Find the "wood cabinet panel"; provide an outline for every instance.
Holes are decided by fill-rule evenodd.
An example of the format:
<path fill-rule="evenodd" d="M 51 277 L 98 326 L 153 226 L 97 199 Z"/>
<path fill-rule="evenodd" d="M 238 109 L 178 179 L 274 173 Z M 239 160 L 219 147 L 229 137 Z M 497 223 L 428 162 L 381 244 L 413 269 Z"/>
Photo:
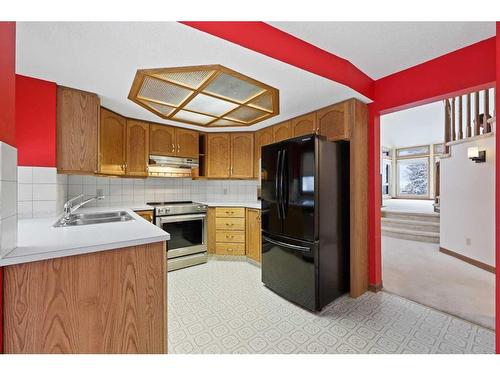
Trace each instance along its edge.
<path fill-rule="evenodd" d="M 245 218 L 220 218 L 216 217 L 215 222 L 216 220 L 216 230 L 237 230 L 244 231 L 245 229 Z"/>
<path fill-rule="evenodd" d="M 253 151 L 254 153 L 254 138 L 253 133 L 246 132 L 248 133 L 231 133 L 231 171 L 230 178 L 253 178 L 254 174 L 253 170 L 254 166 Z"/>
<path fill-rule="evenodd" d="M 316 133 L 318 131 L 317 122 L 316 111 L 293 119 L 291 121 L 291 125 L 292 133 L 293 137 L 310 134 Z"/>
<path fill-rule="evenodd" d="M 216 209 L 215 207 L 216 217 L 239 217 L 244 218 L 245 216 L 245 208 L 243 207 L 217 207 Z"/>
<path fill-rule="evenodd" d="M 99 173 L 103 174 L 120 175 L 125 175 L 126 151 L 126 119 L 123 117 L 115 113 L 104 108 L 101 108 L 99 138 Z"/>
<path fill-rule="evenodd" d="M 221 243 L 217 242 L 216 245 L 216 254 L 221 255 L 241 255 L 239 256 L 245 255 L 245 244 L 241 243 Z"/>
<path fill-rule="evenodd" d="M 126 175 L 131 176 L 137 176 L 146 177 L 148 174 L 149 150 L 149 124 L 145 122 L 134 120 L 127 120 L 127 148 Z"/>
<path fill-rule="evenodd" d="M 143 210 L 139 211 L 135 211 L 136 215 L 137 214 L 147 221 L 152 223 L 154 215 L 153 210 Z"/>
<path fill-rule="evenodd" d="M 98 140 L 99 122 L 100 100 L 96 94 L 82 91 L 60 86 L 57 86 L 57 93 L 56 137 L 57 147 L 57 168 L 59 172 L 70 173 L 97 173 Z"/>
<path fill-rule="evenodd" d="M 217 231 L 216 234 L 216 241 L 219 242 L 244 243 L 245 243 L 245 232 L 233 231 Z"/>
<path fill-rule="evenodd" d="M 199 158 L 199 136 L 197 131 L 186 129 L 180 128 L 176 128 L 176 138 L 177 156 L 195 158 Z"/>
<path fill-rule="evenodd" d="M 230 160 L 231 140 L 230 134 L 226 133 L 207 133 L 207 153 L 206 157 L 207 163 L 207 176 L 213 178 L 228 178 L 230 175 L 230 168 L 231 164 Z"/>
<path fill-rule="evenodd" d="M 246 209 L 246 253 L 247 257 L 257 262 L 261 262 L 261 248 L 262 244 L 261 231 L 261 211 L 258 209 Z"/>
<path fill-rule="evenodd" d="M 216 236 L 216 225 L 215 221 L 216 217 L 216 212 L 215 214 L 216 208 L 214 207 L 209 207 L 207 213 L 207 249 L 208 253 L 214 254 L 215 252 Z"/>
<path fill-rule="evenodd" d="M 288 121 L 275 125 L 272 127 L 273 131 L 273 138 L 274 142 L 277 142 L 291 138 L 291 125 L 290 121 Z"/>
<path fill-rule="evenodd" d="M 257 131 L 254 137 L 254 177 L 259 179 L 260 171 L 260 166 L 259 162 L 261 157 L 261 147 L 273 143 L 273 131 L 272 127 L 268 127 Z"/>
<path fill-rule="evenodd" d="M 351 108 L 354 101 L 350 100 L 319 110 L 317 113 L 317 118 L 319 130 L 319 134 L 325 136 L 329 141 L 344 140 L 348 140 L 350 136 L 351 113 L 352 114 Z"/>
<path fill-rule="evenodd" d="M 152 155 L 173 156 L 177 153 L 175 142 L 176 144 L 175 135 L 175 128 L 168 126 L 154 124 L 150 124 L 150 152 Z"/>
<path fill-rule="evenodd" d="M 138 246 L 15 265 L 4 268 L 5 285 L 4 296 L 5 324 L 4 347 L 5 353 L 89 353 L 167 353 L 166 278 L 166 253 L 163 242 Z"/>

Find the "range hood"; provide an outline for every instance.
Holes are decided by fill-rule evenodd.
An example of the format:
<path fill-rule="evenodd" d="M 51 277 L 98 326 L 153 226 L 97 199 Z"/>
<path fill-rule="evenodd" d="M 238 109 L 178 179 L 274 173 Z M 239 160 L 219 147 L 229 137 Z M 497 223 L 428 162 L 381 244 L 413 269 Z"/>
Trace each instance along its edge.
<path fill-rule="evenodd" d="M 150 155 L 149 160 L 149 169 L 148 167 L 149 176 L 164 177 L 191 177 L 191 170 L 199 167 L 198 159 L 194 158 L 175 157 L 169 156 L 154 155 Z"/>

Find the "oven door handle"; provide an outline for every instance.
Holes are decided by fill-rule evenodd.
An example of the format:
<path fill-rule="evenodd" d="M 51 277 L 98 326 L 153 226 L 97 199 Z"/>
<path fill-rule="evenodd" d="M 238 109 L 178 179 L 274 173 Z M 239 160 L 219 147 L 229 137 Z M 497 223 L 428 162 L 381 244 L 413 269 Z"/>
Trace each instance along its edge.
<path fill-rule="evenodd" d="M 195 220 L 199 219 L 204 220 L 206 219 L 206 214 L 193 214 L 191 215 L 181 215 L 175 216 L 177 215 L 169 216 L 157 217 L 156 224 L 159 225 L 166 223 L 179 222 Z"/>

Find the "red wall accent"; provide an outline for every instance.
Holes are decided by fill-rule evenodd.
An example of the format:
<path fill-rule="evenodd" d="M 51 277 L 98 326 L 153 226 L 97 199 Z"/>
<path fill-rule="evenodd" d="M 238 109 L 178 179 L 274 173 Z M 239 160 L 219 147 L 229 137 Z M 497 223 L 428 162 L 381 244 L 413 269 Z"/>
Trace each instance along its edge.
<path fill-rule="evenodd" d="M 16 27 L 15 22 L 0 22 L 0 140 L 15 147 L 15 43 Z M 0 266 L 0 353 L 3 353 L 3 270 Z"/>
<path fill-rule="evenodd" d="M 57 86 L 55 83 L 20 75 L 16 75 L 16 132 L 18 152 L 18 165 L 25 166 L 56 167 L 56 90 Z"/>
<path fill-rule="evenodd" d="M 497 133 L 496 138 L 496 175 L 495 177 L 496 181 L 495 208 L 496 206 L 495 219 L 496 235 L 495 239 L 496 245 L 496 315 L 496 353 L 500 355 L 500 279 L 499 275 L 500 271 L 500 173 L 498 169 L 500 165 L 500 138 Z M 497 82 L 500 82 L 500 22 L 496 22 L 496 78 Z M 497 117 L 500 112 L 500 97 L 497 93 L 496 98 L 496 111 Z M 495 129 L 498 131 L 498 121 Z"/>
<path fill-rule="evenodd" d="M 15 146 L 15 22 L 0 22 L 0 109 L 0 140 L 12 146 Z"/>
<path fill-rule="evenodd" d="M 350 62 L 263 22 L 208 22 L 180 22 L 184 24 L 270 57 L 345 85 L 369 98 L 373 98 L 373 80 Z"/>

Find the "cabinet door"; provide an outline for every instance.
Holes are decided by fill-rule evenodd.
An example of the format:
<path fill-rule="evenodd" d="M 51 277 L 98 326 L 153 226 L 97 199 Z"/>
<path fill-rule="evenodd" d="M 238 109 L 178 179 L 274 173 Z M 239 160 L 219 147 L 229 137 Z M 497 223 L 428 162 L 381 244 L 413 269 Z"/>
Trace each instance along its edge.
<path fill-rule="evenodd" d="M 273 126 L 273 136 L 274 142 L 277 142 L 291 138 L 291 130 L 290 121 L 287 121 Z"/>
<path fill-rule="evenodd" d="M 103 174 L 120 175 L 125 175 L 126 151 L 126 119 L 119 115 L 104 108 L 101 108 L 101 113 L 99 137 L 99 173 Z"/>
<path fill-rule="evenodd" d="M 229 133 L 209 133 L 207 136 L 207 153 L 206 157 L 207 163 L 207 177 L 212 178 L 228 178 L 230 174 L 230 145 L 231 141 Z"/>
<path fill-rule="evenodd" d="M 253 137 L 254 139 L 253 133 L 233 133 L 231 136 L 231 171 L 230 178 L 253 178 L 254 173 L 253 172 L 254 163 L 253 154 L 254 150 Z"/>
<path fill-rule="evenodd" d="M 346 101 L 341 103 L 325 108 L 317 112 L 318 125 L 320 134 L 327 137 L 327 139 L 331 141 L 342 140 L 348 140 L 350 137 L 350 117 L 352 112 L 350 109 L 353 101 Z"/>
<path fill-rule="evenodd" d="M 317 129 L 316 112 L 308 114 L 292 119 L 291 124 L 293 137 L 310 134 L 316 133 Z"/>
<path fill-rule="evenodd" d="M 134 120 L 127 120 L 127 151 L 126 174 L 130 176 L 148 176 L 149 147 L 149 124 L 145 122 Z"/>
<path fill-rule="evenodd" d="M 247 209 L 246 226 L 246 253 L 247 257 L 255 261 L 260 262 L 261 260 L 261 235 L 260 214 L 260 210 L 256 209 Z"/>
<path fill-rule="evenodd" d="M 180 128 L 176 128 L 176 135 L 177 155 L 183 157 L 198 158 L 199 156 L 199 136 L 197 131 L 186 129 Z"/>
<path fill-rule="evenodd" d="M 61 86 L 57 86 L 57 115 L 56 119 L 57 125 L 56 130 L 57 152 L 57 168 L 59 172 L 72 173 L 97 173 L 98 140 L 99 118 L 100 105 L 98 95 Z"/>
<path fill-rule="evenodd" d="M 176 155 L 175 136 L 175 128 L 168 126 L 154 124 L 150 124 L 150 154 L 154 155 L 171 156 Z"/>
<path fill-rule="evenodd" d="M 269 144 L 273 143 L 273 131 L 272 127 L 268 127 L 260 130 L 255 133 L 254 161 L 254 177 L 259 179 L 260 171 L 260 167 L 259 163 L 261 156 L 261 147 Z"/>

